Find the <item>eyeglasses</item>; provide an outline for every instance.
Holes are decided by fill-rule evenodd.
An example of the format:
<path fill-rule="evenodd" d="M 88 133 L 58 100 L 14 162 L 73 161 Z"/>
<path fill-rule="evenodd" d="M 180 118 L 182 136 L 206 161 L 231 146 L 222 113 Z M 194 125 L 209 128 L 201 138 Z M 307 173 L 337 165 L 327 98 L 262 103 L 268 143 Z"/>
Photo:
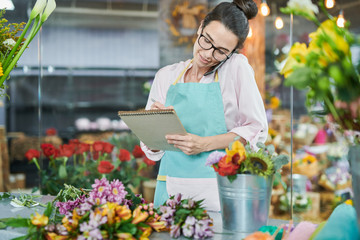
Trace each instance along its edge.
<path fill-rule="evenodd" d="M 214 49 L 212 53 L 213 58 L 220 62 L 230 58 L 233 52 L 232 52 L 228 55 L 218 48 L 214 46 L 208 38 L 207 38 L 201 33 L 198 39 L 198 43 L 201 48 L 205 50 Z"/>

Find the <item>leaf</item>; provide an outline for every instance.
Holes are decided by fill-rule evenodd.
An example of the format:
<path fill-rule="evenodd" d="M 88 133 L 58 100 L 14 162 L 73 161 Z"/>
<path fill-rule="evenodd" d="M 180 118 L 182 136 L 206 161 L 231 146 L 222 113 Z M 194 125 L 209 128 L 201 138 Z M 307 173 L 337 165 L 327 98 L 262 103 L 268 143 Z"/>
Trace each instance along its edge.
<path fill-rule="evenodd" d="M 270 155 L 273 155 L 275 151 L 275 149 L 274 145 L 270 145 L 272 144 L 266 146 L 266 148 L 267 152 L 268 151 Z"/>
<path fill-rule="evenodd" d="M 278 172 L 276 172 L 275 175 L 275 179 L 281 183 L 282 187 L 283 187 L 285 192 L 287 191 L 287 187 L 286 183 L 282 180 L 281 174 Z"/>
<path fill-rule="evenodd" d="M 259 141 L 256 145 L 257 147 L 261 149 L 265 149 L 266 147 L 264 143 L 260 142 Z"/>
<path fill-rule="evenodd" d="M 60 165 L 59 170 L 59 177 L 63 179 L 65 179 L 67 176 L 66 166 L 62 165 Z"/>
<path fill-rule="evenodd" d="M 0 223 L 0 229 L 5 229 L 7 226 L 5 223 L 1 222 Z"/>
<path fill-rule="evenodd" d="M 30 222 L 28 218 L 8 218 L 6 219 L 2 219 L 2 222 L 8 226 L 15 227 L 28 227 L 30 226 Z"/>
<path fill-rule="evenodd" d="M 122 231 L 120 232 L 125 232 L 129 233 L 133 235 L 135 235 L 137 231 L 136 225 L 129 223 L 127 224 L 122 225 L 120 229 Z"/>
<path fill-rule="evenodd" d="M 50 201 L 47 205 L 45 212 L 44 210 L 44 215 L 48 217 L 50 216 L 53 210 L 53 206 L 51 202 Z"/>
<path fill-rule="evenodd" d="M 232 183 L 237 177 L 236 173 L 235 175 L 229 175 L 227 176 L 228 180 Z"/>
<path fill-rule="evenodd" d="M 285 80 L 284 85 L 290 87 L 288 86 L 293 86 L 299 89 L 303 89 L 310 85 L 309 84 L 311 80 L 312 69 L 307 67 L 300 67 L 302 68 L 298 68 L 292 72 L 292 74 L 287 78 Z"/>
<path fill-rule="evenodd" d="M 275 171 L 279 170 L 281 167 L 289 162 L 289 157 L 287 155 L 281 154 L 277 156 L 272 159 L 273 163 L 274 163 L 274 167 Z"/>

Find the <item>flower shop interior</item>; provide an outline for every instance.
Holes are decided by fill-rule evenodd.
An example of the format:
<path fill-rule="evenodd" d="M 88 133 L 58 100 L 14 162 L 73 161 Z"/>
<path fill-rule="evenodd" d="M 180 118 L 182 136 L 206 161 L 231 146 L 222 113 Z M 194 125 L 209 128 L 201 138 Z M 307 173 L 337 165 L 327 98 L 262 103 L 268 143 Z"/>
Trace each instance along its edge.
<path fill-rule="evenodd" d="M 90 189 L 94 181 L 106 173 L 108 180 L 118 179 L 135 194 L 141 194 L 147 203 L 153 202 L 159 163 L 147 159 L 140 147 L 140 141 L 118 115 L 118 111 L 132 111 L 144 109 L 153 79 L 160 68 L 192 57 L 192 47 L 197 37 L 197 28 L 208 11 L 222 1 L 218 0 L 56 0 L 56 7 L 27 47 L 4 83 L 0 106 L 0 192 L 8 192 L 16 194 L 36 194 L 56 196 L 67 184 L 79 188 Z M 317 95 L 320 88 L 312 89 L 286 83 L 285 75 L 281 73 L 294 43 L 309 45 L 312 40 L 308 35 L 317 31 L 318 26 L 304 17 L 286 13 L 287 0 L 254 0 L 259 9 L 258 15 L 250 21 L 250 30 L 244 48 L 239 51 L 246 56 L 255 73 L 255 78 L 265 106 L 269 129 L 266 145 L 273 144 L 276 153 L 288 155 L 291 161 L 282 167 L 280 179 L 274 179 L 268 218 L 295 222 L 308 221 L 316 225 L 327 221 L 337 206 L 345 203 L 354 205 L 355 190 L 351 183 L 360 180 L 360 175 L 356 176 L 350 170 L 360 172 L 349 160 L 349 141 L 356 141 L 356 130 L 360 132 L 360 88 L 355 88 L 358 105 L 354 105 L 356 115 L 343 115 L 339 118 L 353 118 L 354 127 L 349 130 L 340 129 L 332 120 L 337 119 L 331 111 L 323 114 L 325 108 L 321 102 L 316 104 L 310 94 Z M 323 3 L 327 13 L 338 19 L 343 18 L 352 42 L 348 44 L 351 57 L 359 82 L 360 44 L 360 2 L 356 0 L 326 0 L 312 3 Z M 9 23 L 27 22 L 37 0 L 1 0 L 0 7 L 6 10 L 1 17 L 7 19 L 7 23 L 0 22 L 2 29 Z M 31 149 L 41 151 L 37 164 L 27 155 Z M 329 17 L 319 8 L 316 16 L 321 23 Z M 100 170 L 98 159 L 113 163 Z M 348 82 L 344 81 L 343 90 L 352 89 Z M 56 158 L 56 152 L 62 152 L 67 158 Z M 1 45 L 0 50 L 4 56 L 7 50 L 5 45 Z M 78 150 L 70 149 L 71 144 L 78 146 Z M 87 157 L 86 151 L 91 152 L 92 160 Z M 95 154 L 96 148 L 101 149 L 101 154 Z M 340 77 L 347 75 L 338 69 Z M 329 75 L 336 82 L 337 76 Z M 0 40 L 7 40 L 3 35 Z M 330 89 L 330 84 L 324 87 Z"/>

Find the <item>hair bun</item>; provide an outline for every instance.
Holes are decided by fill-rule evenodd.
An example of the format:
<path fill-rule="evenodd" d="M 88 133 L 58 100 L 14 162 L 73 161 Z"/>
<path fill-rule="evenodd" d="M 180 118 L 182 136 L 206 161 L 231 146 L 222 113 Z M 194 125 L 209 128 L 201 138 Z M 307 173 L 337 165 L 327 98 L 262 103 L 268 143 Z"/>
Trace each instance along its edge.
<path fill-rule="evenodd" d="M 252 0 L 233 0 L 233 2 L 239 9 L 243 11 L 248 20 L 249 20 L 253 18 L 257 15 L 258 9 L 256 3 Z"/>

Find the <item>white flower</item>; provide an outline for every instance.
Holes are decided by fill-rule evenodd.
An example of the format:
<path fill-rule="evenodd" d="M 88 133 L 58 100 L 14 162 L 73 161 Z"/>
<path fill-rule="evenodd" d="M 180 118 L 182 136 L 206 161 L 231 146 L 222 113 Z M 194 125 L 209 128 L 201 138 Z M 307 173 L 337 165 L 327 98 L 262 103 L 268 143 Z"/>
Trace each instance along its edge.
<path fill-rule="evenodd" d="M 41 22 L 45 22 L 50 15 L 55 9 L 56 8 L 56 4 L 55 0 L 48 0 L 47 3 L 46 7 L 43 14 L 41 18 Z"/>
<path fill-rule="evenodd" d="M 317 14 L 319 11 L 317 5 L 313 4 L 311 0 L 289 0 L 287 4 L 288 7 L 293 10 L 297 10 L 308 14 L 312 16 L 315 14 Z"/>
<path fill-rule="evenodd" d="M 30 14 L 30 19 L 34 19 L 36 17 L 40 14 L 41 14 L 44 9 L 46 5 L 46 0 L 37 0 Z"/>
<path fill-rule="evenodd" d="M 15 46 L 16 42 L 11 38 L 7 39 L 3 42 L 3 44 L 4 46 L 10 50 Z"/>

